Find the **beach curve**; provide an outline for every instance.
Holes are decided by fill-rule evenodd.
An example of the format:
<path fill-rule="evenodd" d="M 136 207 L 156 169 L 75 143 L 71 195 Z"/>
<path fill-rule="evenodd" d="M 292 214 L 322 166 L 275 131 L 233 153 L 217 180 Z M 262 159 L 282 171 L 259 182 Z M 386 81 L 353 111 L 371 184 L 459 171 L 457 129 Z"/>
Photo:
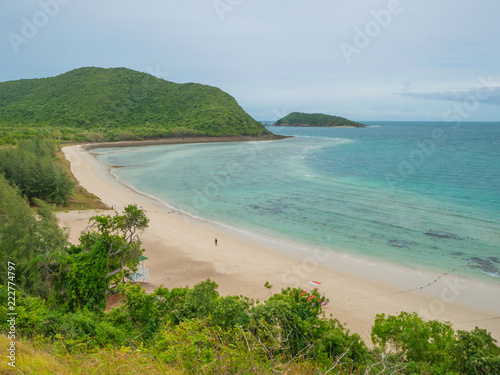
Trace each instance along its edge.
<path fill-rule="evenodd" d="M 316 280 L 322 282 L 317 288 L 331 301 L 326 307 L 327 314 L 332 314 L 353 331 L 359 333 L 366 342 L 370 343 L 370 333 L 376 313 L 397 314 L 402 311 L 417 312 L 424 318 L 452 322 L 455 329 L 473 329 L 476 325 L 491 332 L 496 339 L 500 340 L 500 288 L 473 280 L 413 271 L 388 265 L 368 262 L 332 252 L 327 255 L 317 249 L 306 251 L 290 251 L 276 243 L 261 241 L 210 222 L 203 221 L 176 210 L 156 199 L 146 196 L 119 182 L 110 173 L 110 167 L 100 162 L 86 150 L 92 146 L 77 145 L 65 147 L 63 151 L 70 163 L 72 172 L 83 187 L 100 198 L 106 204 L 120 210 L 128 204 L 135 203 L 145 209 L 150 220 L 150 226 L 142 235 L 145 254 L 149 259 L 146 265 L 150 272 L 148 282 L 170 288 L 194 284 L 209 277 L 218 283 L 222 295 L 235 294 L 262 300 L 269 297 L 269 291 L 263 285 L 268 280 L 273 286 L 274 293 L 287 286 L 313 289 L 309 281 Z M 59 213 L 60 222 L 70 225 L 73 242 L 86 226 L 89 218 L 95 211 Z M 218 238 L 218 247 L 214 245 L 214 238 Z"/>

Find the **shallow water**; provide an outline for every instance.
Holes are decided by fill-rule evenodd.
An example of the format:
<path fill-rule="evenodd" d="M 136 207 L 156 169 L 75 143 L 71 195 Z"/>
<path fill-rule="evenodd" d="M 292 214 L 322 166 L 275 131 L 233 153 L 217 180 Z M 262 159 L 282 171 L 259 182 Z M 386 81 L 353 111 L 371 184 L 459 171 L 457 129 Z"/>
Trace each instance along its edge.
<path fill-rule="evenodd" d="M 368 128 L 309 128 L 269 127 L 275 133 L 296 137 L 277 141 L 152 146 L 93 150 L 101 161 L 121 168 L 113 169 L 114 174 L 140 191 L 157 197 L 193 214 L 252 232 L 342 251 L 358 256 L 384 260 L 418 269 L 453 273 L 500 283 L 500 123 L 470 123 L 459 126 L 443 123 L 373 123 Z"/>

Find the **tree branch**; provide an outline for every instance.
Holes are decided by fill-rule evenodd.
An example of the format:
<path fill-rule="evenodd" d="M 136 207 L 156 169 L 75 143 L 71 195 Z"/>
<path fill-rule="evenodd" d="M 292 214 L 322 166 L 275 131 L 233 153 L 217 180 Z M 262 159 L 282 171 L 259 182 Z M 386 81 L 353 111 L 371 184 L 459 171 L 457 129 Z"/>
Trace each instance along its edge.
<path fill-rule="evenodd" d="M 122 258 L 120 264 L 120 268 L 109 273 L 107 273 L 109 274 L 105 277 L 108 278 L 120 272 L 124 269 L 124 262 L 126 254 L 125 252 L 122 256 Z"/>

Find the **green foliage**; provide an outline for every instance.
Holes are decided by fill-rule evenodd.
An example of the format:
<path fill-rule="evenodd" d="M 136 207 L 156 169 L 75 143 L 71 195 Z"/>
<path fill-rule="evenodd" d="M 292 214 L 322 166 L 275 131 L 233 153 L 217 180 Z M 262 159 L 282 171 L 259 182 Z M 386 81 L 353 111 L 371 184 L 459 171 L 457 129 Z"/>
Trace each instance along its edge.
<path fill-rule="evenodd" d="M 12 185 L 0 174 L 0 263 L 5 266 L 0 267 L 0 280 L 7 280 L 7 262 L 15 263 L 16 275 L 15 284 L 21 289 L 30 293 L 44 295 L 48 293 L 43 270 L 38 261 L 63 248 L 68 244 L 68 232 L 60 228 L 56 218 L 47 204 L 36 199 L 38 206 L 36 211 L 31 209 L 26 199 L 22 197 L 17 187 Z"/>
<path fill-rule="evenodd" d="M 16 330 L 26 336 L 33 337 L 40 335 L 45 336 L 51 336 L 54 332 L 54 327 L 61 323 L 57 313 L 54 313 L 45 301 L 39 297 L 32 297 L 16 289 Z M 8 289 L 7 285 L 0 285 L 0 314 L 7 317 L 8 295 Z M 7 319 L 0 320 L 0 328 L 1 332 L 8 332 L 8 326 Z"/>
<path fill-rule="evenodd" d="M 21 335 L 25 337 L 38 338 L 46 337 L 54 340 L 58 340 L 58 344 L 65 349 L 73 352 L 82 351 L 98 346 L 115 345 L 120 345 L 127 340 L 127 331 L 119 325 L 113 325 L 99 315 L 87 309 L 77 310 L 71 314 L 56 306 L 52 306 L 46 301 L 37 296 L 30 296 L 16 290 L 16 322 L 17 336 Z M 7 306 L 8 290 L 6 286 L 0 285 L 0 312 L 4 317 L 7 312 Z M 0 332 L 8 332 L 9 324 L 5 318 L 0 323 Z"/>
<path fill-rule="evenodd" d="M 476 328 L 472 332 L 461 331 L 455 332 L 445 323 L 423 321 L 415 314 L 403 313 L 398 317 L 378 315 L 372 334 L 377 345 L 390 346 L 392 354 L 381 356 L 367 348 L 357 335 L 352 335 L 336 320 L 324 317 L 320 312 L 322 296 L 316 291 L 303 293 L 298 289 L 284 289 L 264 303 L 255 303 L 244 298 L 235 296 L 219 297 L 214 282 L 207 280 L 191 288 L 176 288 L 171 290 L 161 287 L 149 295 L 138 285 L 124 285 L 119 288 L 124 295 L 123 305 L 105 313 L 92 311 L 86 308 L 68 312 L 37 297 L 16 292 L 17 334 L 40 341 L 51 341 L 63 352 L 91 354 L 97 347 L 114 347 L 125 353 L 138 353 L 155 358 L 164 365 L 173 366 L 186 373 L 220 374 L 225 373 L 274 373 L 278 372 L 304 374 L 331 373 L 335 374 L 354 373 L 366 374 L 385 373 L 428 374 L 499 374 L 500 349 L 487 331 Z M 0 315 L 7 313 L 7 288 L 0 285 Z M 0 324 L 0 332 L 7 332 L 10 326 L 5 318 Z M 182 311 L 191 313 L 191 317 L 177 315 Z M 198 310 L 192 305 L 196 300 L 202 305 Z M 224 315 L 238 318 L 224 320 Z M 201 316 L 200 311 L 206 312 L 207 316 Z"/>
<path fill-rule="evenodd" d="M 249 308 L 252 303 L 252 301 L 245 297 L 241 296 L 228 296 L 224 297 L 220 297 L 214 307 L 212 313 L 212 325 L 224 328 L 234 327 L 243 325 L 248 326 L 250 322 Z"/>
<path fill-rule="evenodd" d="M 69 229 L 60 227 L 58 219 L 52 211 L 52 207 L 48 204 L 41 200 L 35 198 L 34 202 L 36 205 L 36 233 L 38 233 L 40 240 L 37 247 L 39 254 L 43 255 L 52 253 L 56 250 L 63 249 L 68 245 L 68 241 Z"/>
<path fill-rule="evenodd" d="M 52 279 L 56 293 L 56 299 L 70 311 L 85 308 L 98 311 L 103 311 L 106 303 L 106 293 L 109 289 L 110 284 L 122 278 L 126 273 L 135 271 L 144 250 L 140 247 L 138 232 L 146 228 L 149 221 L 144 212 L 135 205 L 128 205 L 122 215 L 95 216 L 90 219 L 91 225 L 89 231 L 82 233 L 80 240 L 80 246 L 72 248 L 68 251 L 60 253 L 50 261 L 54 276 Z"/>
<path fill-rule="evenodd" d="M 217 326 L 211 326 L 195 318 L 173 327 L 168 327 L 157 336 L 154 345 L 156 355 L 167 363 L 179 363 L 184 371 L 194 374 L 205 373 L 212 374 L 267 373 L 272 367 L 272 360 L 266 356 L 265 348 L 257 341 L 255 336 L 245 334 L 244 330 L 237 328 L 223 329 Z M 280 360 L 275 358 L 276 363 Z"/>
<path fill-rule="evenodd" d="M 56 293 L 55 295 L 58 302 L 63 306 L 70 311 L 74 311 L 85 308 L 98 311 L 104 310 L 106 303 L 106 293 L 108 289 L 108 281 L 106 277 L 108 270 L 106 258 L 106 244 L 102 241 L 97 241 L 90 251 L 83 251 L 74 254 L 62 253 L 52 260 L 52 265 L 55 269 L 54 276 L 52 280 Z"/>
<path fill-rule="evenodd" d="M 161 324 L 165 322 L 167 315 L 165 312 L 166 308 L 166 305 L 164 301 L 158 297 L 158 291 L 152 294 L 147 294 L 142 288 L 140 284 L 131 285 L 127 284 L 118 289 L 126 296 L 124 307 L 126 314 L 126 320 L 123 322 L 132 327 L 139 330 L 142 337 L 148 337 L 152 334 L 156 333 Z"/>
<path fill-rule="evenodd" d="M 327 127 L 345 126 L 354 127 L 365 127 L 365 125 L 352 121 L 342 117 L 323 114 L 310 114 L 294 112 L 278 120 L 274 125 L 281 126 L 304 126 Z"/>
<path fill-rule="evenodd" d="M 17 147 L 0 150 L 0 173 L 3 173 L 7 179 L 18 186 L 22 193 L 29 199 L 33 201 L 37 198 L 43 200 L 62 204 L 66 203 L 69 197 L 73 193 L 74 184 L 68 174 L 62 166 L 54 162 L 55 154 L 55 147 L 52 141 L 45 139 L 37 139 L 20 142 Z"/>
<path fill-rule="evenodd" d="M 314 358 L 320 363 L 327 364 L 333 358 L 342 356 L 344 362 L 350 366 L 355 367 L 364 365 L 364 359 L 368 352 L 366 346 L 357 334 L 352 335 L 336 320 L 324 319 L 321 305 L 324 299 L 315 289 L 311 293 L 295 288 L 286 288 L 279 294 L 275 294 L 263 304 L 255 306 L 251 312 L 254 322 L 266 322 L 268 326 L 275 327 L 276 331 L 273 336 L 279 336 L 285 339 L 280 345 L 279 352 L 289 358 L 294 358 L 300 355 L 306 358 Z"/>
<path fill-rule="evenodd" d="M 368 359 L 368 350 L 357 335 L 351 335 L 335 320 L 327 319 L 320 315 L 322 297 L 317 292 L 302 294 L 301 290 L 288 288 L 264 303 L 255 305 L 253 301 L 240 296 L 219 297 L 216 284 L 208 279 L 190 288 L 176 288 L 171 290 L 161 287 L 149 295 L 138 285 L 125 285 L 118 288 L 125 297 L 123 305 L 105 314 L 104 320 L 112 327 L 118 327 L 122 337 L 140 337 L 146 344 L 155 348 L 155 355 L 172 364 L 184 357 L 183 369 L 194 372 L 203 369 L 214 371 L 222 369 L 232 369 L 226 371 L 249 371 L 253 368 L 272 367 L 277 364 L 293 363 L 299 358 L 312 361 L 322 368 L 330 368 L 336 359 L 343 360 L 338 369 L 362 368 Z"/>
<path fill-rule="evenodd" d="M 253 119 L 239 106 L 235 99 L 218 88 L 194 83 L 178 84 L 160 79 L 151 75 L 123 68 L 106 69 L 98 68 L 80 68 L 51 78 L 23 80 L 0 83 L 0 143 L 13 143 L 17 140 L 35 136 L 67 140 L 88 141 L 114 141 L 187 136 L 235 136 L 246 135 L 257 136 L 269 133 L 264 126 Z"/>
<path fill-rule="evenodd" d="M 383 314 L 377 315 L 372 331 L 372 341 L 383 348 L 390 345 L 404 356 L 407 367 L 407 373 L 424 374 L 430 373 L 435 374 L 489 374 L 500 373 L 500 348 L 495 344 L 495 340 L 486 331 L 477 328 L 471 332 L 461 331 L 455 332 L 448 323 L 442 323 L 434 320 L 430 321 L 425 321 L 416 314 L 402 312 L 399 316 L 387 316 Z"/>
<path fill-rule="evenodd" d="M 80 239 L 80 243 L 83 249 L 90 251 L 97 244 L 103 242 L 106 246 L 102 248 L 103 254 L 107 260 L 109 272 L 105 278 L 112 278 L 109 282 L 116 282 L 123 278 L 130 271 L 135 271 L 139 263 L 139 259 L 144 250 L 140 248 L 141 243 L 138 233 L 148 227 L 149 221 L 144 211 L 140 209 L 134 204 L 125 207 L 122 215 L 115 214 L 114 216 L 95 216 L 90 219 L 91 225 L 89 231 L 81 235 Z"/>
<path fill-rule="evenodd" d="M 178 303 L 176 325 L 166 324 L 156 337 L 154 347 L 160 350 L 159 356 L 172 363 L 183 357 L 183 369 L 193 373 L 201 368 L 209 372 L 223 369 L 229 373 L 236 371 L 254 371 L 258 368 L 268 368 L 277 363 L 292 363 L 298 358 L 311 360 L 321 368 L 330 368 L 335 358 L 342 358 L 342 364 L 339 368 L 352 369 L 364 366 L 368 350 L 357 335 L 351 335 L 335 320 L 326 319 L 321 314 L 321 303 L 323 299 L 316 290 L 310 294 L 297 289 L 287 288 L 264 303 L 255 305 L 252 301 L 240 296 L 219 297 L 216 290 L 217 285 L 209 280 L 197 284 L 182 296 L 183 303 Z"/>
<path fill-rule="evenodd" d="M 495 343 L 495 341 L 487 331 L 476 327 L 473 331 L 469 332 L 465 331 L 457 331 L 457 341 L 454 348 L 451 353 L 457 362 L 457 367 L 462 373 L 475 375 L 486 374 L 500 374 L 500 349 Z"/>
<path fill-rule="evenodd" d="M 212 314 L 217 303 L 219 296 L 217 289 L 218 285 L 214 282 L 208 279 L 198 284 L 192 289 L 187 292 L 182 306 L 179 311 L 179 315 L 182 320 L 197 318 L 202 319 Z"/>
<path fill-rule="evenodd" d="M 434 363 L 442 362 L 447 355 L 447 350 L 454 341 L 454 332 L 450 324 L 433 321 L 426 322 L 415 313 L 412 314 L 403 312 L 398 317 L 390 316 L 386 318 L 384 314 L 377 315 L 372 331 L 372 341 L 384 347 L 387 343 L 391 343 L 403 352 L 409 361 Z"/>

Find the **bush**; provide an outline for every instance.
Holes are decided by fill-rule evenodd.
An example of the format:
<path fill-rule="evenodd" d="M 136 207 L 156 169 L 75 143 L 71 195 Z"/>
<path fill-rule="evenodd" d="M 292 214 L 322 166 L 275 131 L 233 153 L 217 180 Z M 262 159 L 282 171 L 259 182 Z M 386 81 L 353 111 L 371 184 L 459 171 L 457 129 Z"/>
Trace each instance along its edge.
<path fill-rule="evenodd" d="M 240 325 L 248 326 L 250 322 L 249 308 L 252 301 L 245 297 L 239 296 L 229 296 L 225 297 L 222 297 L 218 299 L 213 309 L 212 316 L 212 325 L 224 328 L 234 327 Z"/>
<path fill-rule="evenodd" d="M 50 337 L 57 333 L 63 321 L 63 316 L 56 310 L 49 306 L 47 302 L 39 297 L 33 297 L 26 295 L 20 291 L 16 291 L 16 305 L 15 312 L 17 313 L 16 320 L 16 329 L 18 334 L 27 337 L 46 336 Z M 7 316 L 8 287 L 4 285 L 0 285 L 0 315 Z M 0 331 L 6 333 L 8 330 L 7 318 L 0 321 Z"/>
<path fill-rule="evenodd" d="M 218 285 L 214 282 L 208 279 L 195 285 L 192 289 L 188 290 L 184 298 L 183 304 L 179 310 L 179 317 L 181 320 L 197 318 L 203 319 L 209 316 L 213 313 L 219 297 L 217 290 Z"/>
<path fill-rule="evenodd" d="M 216 326 L 215 327 L 197 319 L 193 319 L 182 323 L 174 327 L 168 327 L 158 335 L 153 345 L 155 356 L 169 364 L 179 364 L 184 371 L 195 374 L 203 373 L 212 374 L 232 374 L 255 373 L 264 373 L 271 367 L 271 361 L 266 355 L 266 350 L 261 346 L 258 350 L 259 344 L 252 335 L 245 336 L 243 329 L 231 328 L 226 330 Z"/>
<path fill-rule="evenodd" d="M 358 334 L 351 335 L 337 320 L 325 319 L 321 305 L 324 299 L 316 290 L 310 293 L 296 288 L 286 288 L 279 294 L 275 294 L 263 304 L 255 306 L 251 311 L 254 327 L 258 327 L 258 322 L 263 321 L 275 329 L 273 337 L 282 337 L 277 350 L 288 358 L 295 358 L 299 356 L 315 360 L 325 365 L 330 364 L 333 358 L 338 358 L 342 355 L 342 362 L 354 368 L 364 366 L 368 350 Z"/>
<path fill-rule="evenodd" d="M 125 302 L 122 308 L 126 311 L 128 323 L 133 327 L 139 331 L 143 338 L 145 338 L 157 332 L 158 328 L 164 321 L 164 310 L 165 304 L 157 297 L 156 293 L 148 295 L 142 288 L 140 284 L 131 285 L 126 283 L 125 285 L 117 289 L 125 295 Z"/>
<path fill-rule="evenodd" d="M 452 353 L 457 363 L 457 367 L 461 373 L 477 375 L 484 374 L 500 374 L 500 348 L 494 343 L 496 342 L 487 331 L 476 327 L 473 331 L 457 331 L 457 341 L 454 349 Z"/>
<path fill-rule="evenodd" d="M 425 321 L 415 313 L 402 312 L 399 316 L 387 316 L 383 314 L 377 315 L 372 331 L 372 341 L 383 348 L 389 344 L 406 359 L 407 373 L 424 374 L 430 373 L 435 374 L 449 374 L 454 373 L 479 375 L 480 374 L 495 374 L 500 373 L 500 348 L 495 344 L 495 340 L 486 331 L 477 328 L 471 332 L 463 331 L 454 332 L 449 323 L 442 323 L 434 320 Z"/>

